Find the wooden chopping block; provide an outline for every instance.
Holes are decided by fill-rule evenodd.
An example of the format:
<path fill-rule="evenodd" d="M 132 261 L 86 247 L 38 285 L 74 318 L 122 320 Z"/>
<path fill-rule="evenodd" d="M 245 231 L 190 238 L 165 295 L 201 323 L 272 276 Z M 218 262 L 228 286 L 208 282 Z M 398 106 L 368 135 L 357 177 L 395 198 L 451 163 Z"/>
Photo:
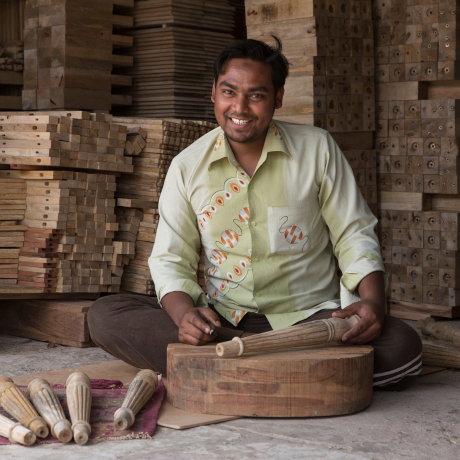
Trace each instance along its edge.
<path fill-rule="evenodd" d="M 312 417 L 350 414 L 361 410 L 371 404 L 373 385 L 373 348 L 369 346 L 336 346 L 336 345 L 279 350 L 262 354 L 250 354 L 233 358 L 223 358 L 216 355 L 214 345 L 197 347 L 183 344 L 169 344 L 168 349 L 168 400 L 174 407 L 191 412 L 224 415 L 270 417 Z"/>

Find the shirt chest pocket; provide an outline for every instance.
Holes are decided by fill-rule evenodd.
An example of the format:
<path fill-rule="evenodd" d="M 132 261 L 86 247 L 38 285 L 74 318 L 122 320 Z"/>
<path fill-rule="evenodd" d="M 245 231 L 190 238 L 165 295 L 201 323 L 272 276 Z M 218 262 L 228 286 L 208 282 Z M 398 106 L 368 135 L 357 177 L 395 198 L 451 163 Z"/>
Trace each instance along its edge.
<path fill-rule="evenodd" d="M 270 244 L 270 252 L 273 254 L 296 254 L 308 252 L 309 247 L 310 233 L 312 228 L 311 215 L 311 206 L 309 202 L 307 205 L 294 207 L 268 207 L 268 228 Z"/>

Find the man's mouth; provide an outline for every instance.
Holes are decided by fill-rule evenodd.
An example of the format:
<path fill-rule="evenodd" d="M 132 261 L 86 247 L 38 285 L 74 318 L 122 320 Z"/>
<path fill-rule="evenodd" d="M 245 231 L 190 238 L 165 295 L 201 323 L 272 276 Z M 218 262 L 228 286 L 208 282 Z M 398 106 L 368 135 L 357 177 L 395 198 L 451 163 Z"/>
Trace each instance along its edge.
<path fill-rule="evenodd" d="M 246 119 L 241 119 L 230 117 L 231 121 L 236 125 L 239 126 L 243 126 L 249 123 L 252 120 Z"/>

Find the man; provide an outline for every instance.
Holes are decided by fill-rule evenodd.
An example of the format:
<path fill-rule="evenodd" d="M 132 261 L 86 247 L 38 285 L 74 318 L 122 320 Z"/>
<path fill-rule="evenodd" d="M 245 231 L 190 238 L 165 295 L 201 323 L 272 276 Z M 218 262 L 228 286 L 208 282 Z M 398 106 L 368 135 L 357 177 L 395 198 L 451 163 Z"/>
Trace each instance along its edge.
<path fill-rule="evenodd" d="M 197 346 L 332 316 L 342 318 L 357 314 L 362 319 L 341 338 L 345 344 L 372 344 L 375 352 L 374 387 L 380 389 L 400 389 L 414 379 L 421 369 L 421 343 L 416 331 L 401 321 L 385 315 L 384 271 L 377 239 L 374 230 L 377 222 L 357 188 L 351 168 L 331 136 L 322 129 L 271 120 L 276 109 L 281 108 L 288 65 L 278 40 L 276 49 L 254 39 L 228 45 L 216 59 L 212 97 L 219 128 L 201 138 L 175 158 L 168 173 L 159 204 L 160 220 L 155 244 L 149 263 L 160 304 L 150 297 L 127 295 L 105 297 L 97 301 L 90 310 L 89 323 L 92 339 L 106 351 L 135 366 L 166 372 L 166 350 L 168 343 L 181 342 Z M 205 248 L 208 299 L 197 283 L 200 244 Z M 355 303 L 340 305 L 340 290 L 342 299 L 354 297 Z M 343 275 L 339 284 L 334 254 Z"/>

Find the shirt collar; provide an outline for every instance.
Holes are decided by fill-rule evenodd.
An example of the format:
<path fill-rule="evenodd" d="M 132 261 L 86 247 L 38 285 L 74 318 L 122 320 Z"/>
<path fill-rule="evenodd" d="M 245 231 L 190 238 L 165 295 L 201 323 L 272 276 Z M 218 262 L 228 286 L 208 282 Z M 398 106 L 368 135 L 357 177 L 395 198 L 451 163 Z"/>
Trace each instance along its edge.
<path fill-rule="evenodd" d="M 266 157 L 267 154 L 271 152 L 282 152 L 292 158 L 292 154 L 290 153 L 285 141 L 284 135 L 272 119 L 270 123 L 266 137 L 262 153 L 262 157 Z M 230 164 L 236 167 L 237 163 L 230 145 L 225 135 L 224 131 L 220 129 L 218 136 L 213 149 L 209 163 L 208 168 L 215 162 L 224 158 L 228 158 Z"/>

